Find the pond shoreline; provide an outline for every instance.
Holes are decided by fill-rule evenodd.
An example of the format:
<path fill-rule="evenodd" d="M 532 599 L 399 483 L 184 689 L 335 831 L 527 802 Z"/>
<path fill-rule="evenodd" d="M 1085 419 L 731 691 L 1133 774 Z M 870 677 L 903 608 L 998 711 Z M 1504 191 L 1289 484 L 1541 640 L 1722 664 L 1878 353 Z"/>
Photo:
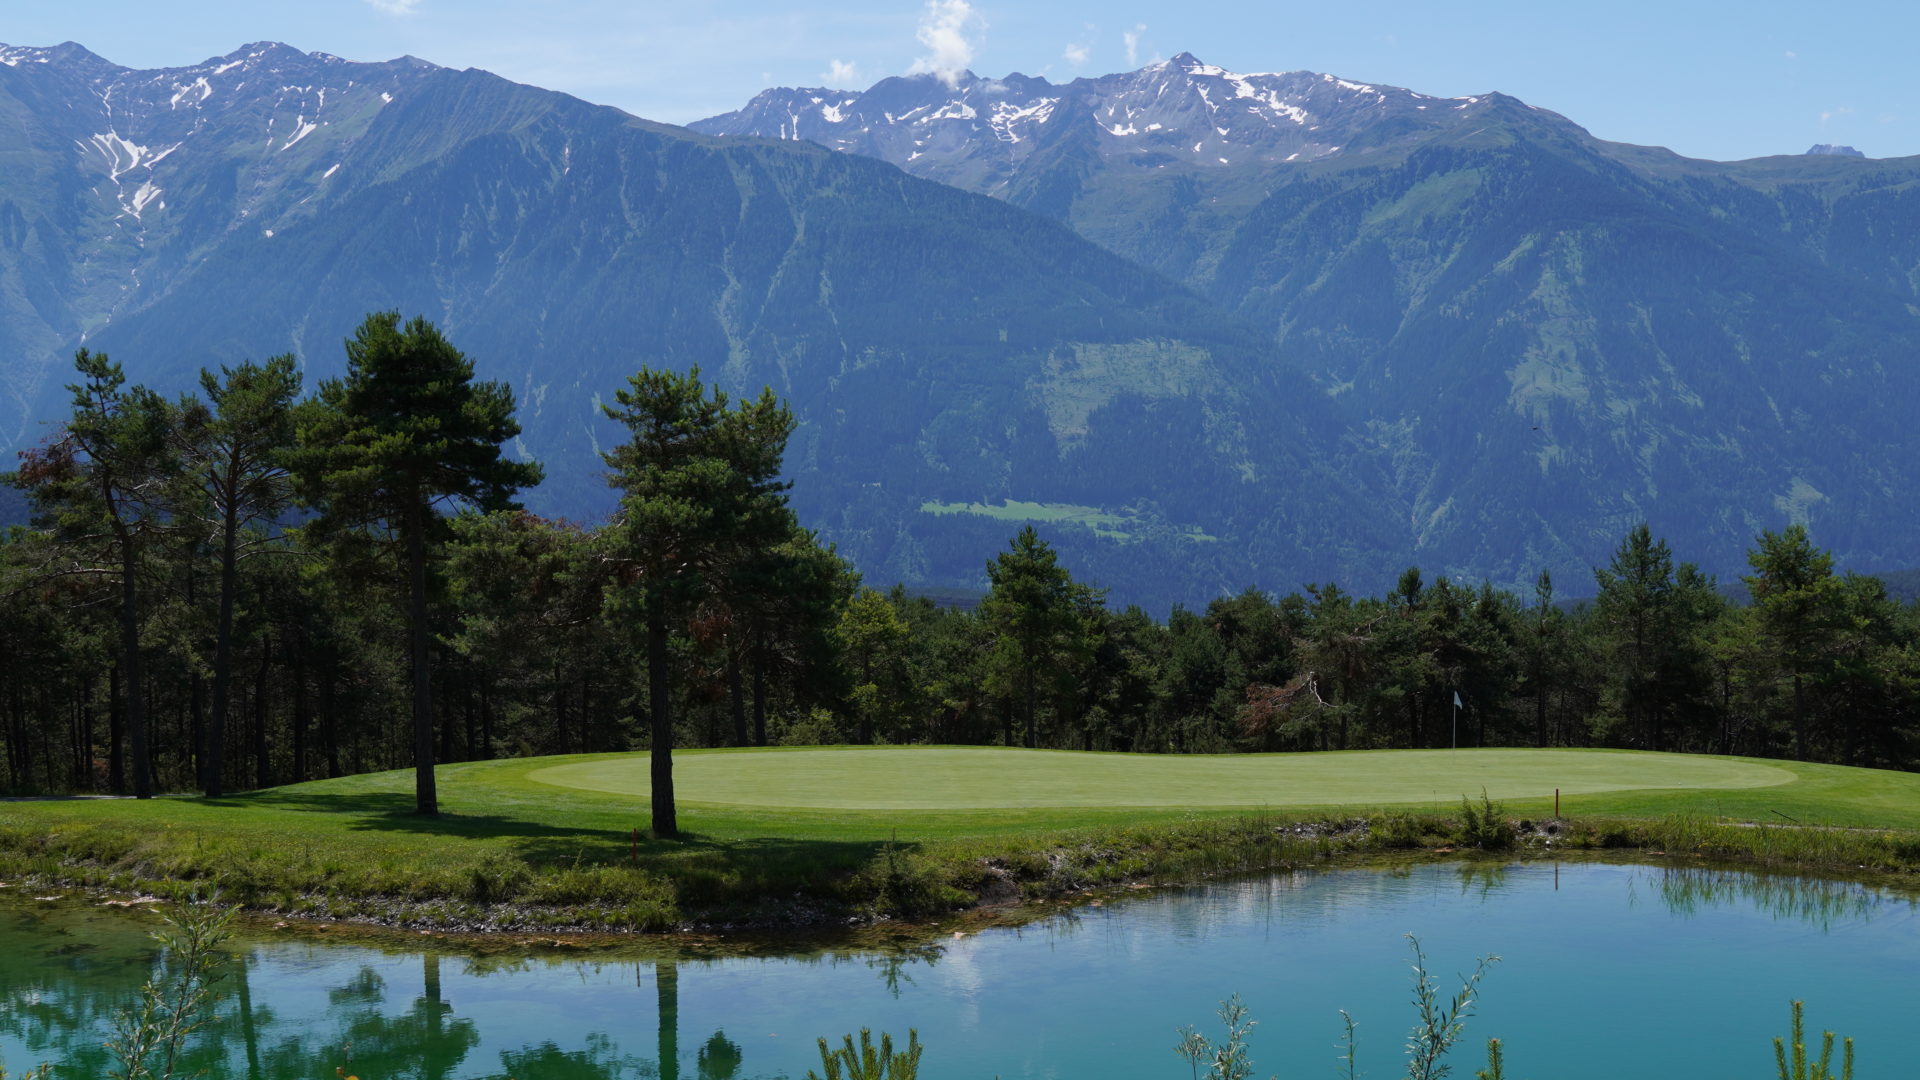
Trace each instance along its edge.
<path fill-rule="evenodd" d="M 217 896 L 241 905 L 247 926 L 261 931 L 339 940 L 403 940 L 429 936 L 442 945 L 477 951 L 665 946 L 676 952 L 754 955 L 836 948 L 911 947 L 998 927 L 1021 926 L 1076 908 L 1104 905 L 1115 898 L 1264 874 L 1462 861 L 1538 862 L 1551 859 L 1656 864 L 1670 860 L 1719 868 L 1815 876 L 1912 889 L 1920 875 L 1920 832 L 1673 817 L 1642 819 L 1545 820 L 1479 817 L 1470 810 L 1462 815 L 1396 812 L 1364 817 L 1248 815 L 1034 837 L 1027 846 L 963 845 L 885 846 L 872 862 L 830 891 L 779 896 L 770 888 L 744 908 L 736 902 L 708 912 L 691 905 L 671 924 L 631 925 L 615 896 L 567 904 L 530 903 L 501 882 L 481 884 L 498 898 L 451 893 L 393 896 L 326 893 L 234 895 L 229 877 L 203 872 L 177 878 L 149 877 L 85 861 L 46 861 L 24 874 L 18 832 L 0 850 L 0 860 L 12 864 L 0 884 L 0 896 L 13 902 L 138 907 L 172 898 Z M 541 887 L 537 870 L 519 883 L 526 894 Z M 264 868 L 250 866 L 234 877 L 257 881 Z"/>

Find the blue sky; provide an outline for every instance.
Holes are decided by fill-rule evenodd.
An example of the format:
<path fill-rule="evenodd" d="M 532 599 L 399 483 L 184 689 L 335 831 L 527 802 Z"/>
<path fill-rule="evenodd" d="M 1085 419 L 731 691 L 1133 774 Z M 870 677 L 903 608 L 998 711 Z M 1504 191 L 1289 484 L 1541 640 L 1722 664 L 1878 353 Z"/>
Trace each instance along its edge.
<path fill-rule="evenodd" d="M 183 66 L 263 38 L 362 60 L 409 54 L 454 67 L 477 67 L 668 122 L 683 122 L 736 107 L 765 85 L 865 85 L 915 68 L 965 62 L 983 76 L 1018 71 L 1061 79 L 1128 69 L 1183 50 L 1240 72 L 1307 69 L 1447 96 L 1501 90 L 1568 116 L 1603 138 L 1667 146 L 1690 156 L 1726 159 L 1802 151 L 1815 142 L 1851 143 L 1873 156 L 1920 155 L 1920 4 L 1888 2 L 1792 3 L 1683 0 L 1569 3 L 1564 0 L 1373 0 L 1367 3 L 1273 0 L 841 0 L 831 4 L 764 0 L 191 0 L 10 0 L 0 12 L 0 42 L 33 46 L 74 39 L 115 62 L 138 67 Z"/>

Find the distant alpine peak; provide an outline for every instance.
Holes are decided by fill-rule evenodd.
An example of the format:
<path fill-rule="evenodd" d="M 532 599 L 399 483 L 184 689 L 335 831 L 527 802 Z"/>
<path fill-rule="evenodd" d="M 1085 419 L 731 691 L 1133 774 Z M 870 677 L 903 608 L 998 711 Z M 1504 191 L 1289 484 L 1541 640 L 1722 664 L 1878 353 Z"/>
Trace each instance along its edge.
<path fill-rule="evenodd" d="M 1867 157 L 1863 152 L 1851 146 L 1831 144 L 1815 144 L 1802 156 L 1834 156 L 1864 158 Z"/>
<path fill-rule="evenodd" d="M 216 56 L 196 64 L 150 69 L 133 69 L 101 57 L 71 40 L 54 46 L 41 47 L 0 44 L 0 66 L 46 65 L 98 78 L 192 76 L 243 73 L 257 69 L 272 70 L 311 68 L 366 69 L 385 67 L 432 71 L 437 66 L 410 56 L 382 62 L 360 63 L 322 52 L 306 52 L 281 42 L 261 41 L 245 44 L 223 56 Z"/>
<path fill-rule="evenodd" d="M 41 64 L 68 66 L 107 70 L 126 70 L 108 61 L 75 42 L 67 41 L 57 45 L 44 47 L 16 46 L 0 43 L 0 65 L 16 68 L 22 65 Z"/>
<path fill-rule="evenodd" d="M 702 133 L 813 141 L 832 149 L 888 160 L 915 174 L 990 194 L 998 194 L 1018 163 L 1041 148 L 1065 140 L 1110 161 L 1128 161 L 1141 168 L 1214 171 L 1223 168 L 1311 161 L 1339 153 L 1350 145 L 1447 127 L 1476 117 L 1502 98 L 1497 95 L 1447 99 L 1310 71 L 1237 73 L 1183 52 L 1132 71 L 1076 79 L 1063 84 L 1018 73 L 992 79 L 966 72 L 950 83 L 929 75 L 884 78 L 865 91 L 781 88 L 764 90 L 740 110 L 689 124 Z"/>
<path fill-rule="evenodd" d="M 354 144 L 384 110 L 440 69 L 410 57 L 378 63 L 360 63 L 271 41 L 258 41 L 190 66 L 137 70 L 109 62 L 73 42 L 45 48 L 0 45 L 0 76 L 46 83 L 39 95 L 63 99 L 57 138 L 87 180 L 84 199 L 137 243 L 144 243 L 146 229 L 177 218 L 207 186 L 206 169 L 227 169 L 220 183 L 233 184 L 233 169 L 243 167 L 251 201 L 230 224 L 272 238 L 283 223 L 273 215 L 354 183 L 359 174 L 350 158 Z"/>

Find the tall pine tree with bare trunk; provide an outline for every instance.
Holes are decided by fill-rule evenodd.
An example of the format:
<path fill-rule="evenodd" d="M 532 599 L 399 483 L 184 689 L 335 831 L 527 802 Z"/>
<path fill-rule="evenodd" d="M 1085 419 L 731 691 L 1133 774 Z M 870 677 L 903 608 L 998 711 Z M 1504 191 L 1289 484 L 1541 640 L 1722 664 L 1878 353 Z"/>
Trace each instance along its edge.
<path fill-rule="evenodd" d="M 401 325 L 397 311 L 371 314 L 346 343 L 348 370 L 345 378 L 321 382 L 316 403 L 302 416 L 293 469 L 299 494 L 320 513 L 308 529 L 320 539 L 358 534 L 389 542 L 404 570 L 406 584 L 417 813 L 437 815 L 429 601 L 431 564 L 447 529 L 438 508 L 449 503 L 487 510 L 509 509 L 513 491 L 540 482 L 539 465 L 503 459 L 500 446 L 519 433 L 511 390 L 503 382 L 475 381 L 473 363 L 422 317 Z"/>
<path fill-rule="evenodd" d="M 147 550 L 155 535 L 169 528 L 176 470 L 168 443 L 177 416 L 162 398 L 141 386 L 126 387 L 124 371 L 105 354 L 82 349 L 74 356 L 79 382 L 71 385 L 74 412 L 63 430 L 45 446 L 23 454 L 19 481 L 49 520 L 60 556 L 52 574 L 102 575 L 117 582 L 120 668 L 134 795 L 144 799 L 153 796 L 153 768 L 149 745 L 147 691 L 141 633 L 147 605 L 142 580 Z"/>
<path fill-rule="evenodd" d="M 619 571 L 612 601 L 637 607 L 646 638 L 651 755 L 652 832 L 660 838 L 678 835 L 671 757 L 674 738 L 671 638 L 702 603 L 724 587 L 727 572 L 747 552 L 767 549 L 787 539 L 792 527 L 779 474 L 785 445 L 794 423 L 791 412 L 768 391 L 734 406 L 725 392 L 704 386 L 697 368 L 685 374 L 642 369 L 604 411 L 628 428 L 632 438 L 604 456 L 612 470 L 608 481 L 621 492 L 621 508 L 609 531 L 610 558 Z"/>
<path fill-rule="evenodd" d="M 201 767 L 201 783 L 208 798 L 222 795 L 226 729 L 232 692 L 232 657 L 240 562 L 277 541 L 271 533 L 246 533 L 253 525 L 272 525 L 291 500 L 291 485 L 285 462 L 294 435 L 294 405 L 302 382 L 293 357 L 285 354 L 261 364 L 247 362 L 216 375 L 203 369 L 200 378 L 208 400 L 184 399 L 175 435 L 191 482 L 204 497 L 198 502 L 218 543 L 219 591 L 215 634 L 213 700 Z"/>

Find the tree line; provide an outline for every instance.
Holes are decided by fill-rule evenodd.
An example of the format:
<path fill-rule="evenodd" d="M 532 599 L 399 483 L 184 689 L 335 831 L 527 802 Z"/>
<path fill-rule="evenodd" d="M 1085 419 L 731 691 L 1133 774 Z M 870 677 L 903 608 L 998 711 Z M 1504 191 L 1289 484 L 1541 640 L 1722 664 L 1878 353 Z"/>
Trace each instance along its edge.
<path fill-rule="evenodd" d="M 472 363 L 428 322 L 371 315 L 347 344 L 347 373 L 306 394 L 291 356 L 203 373 L 199 391 L 172 400 L 135 385 L 103 354 L 78 353 L 72 415 L 10 474 L 37 516 L 0 539 L 0 782 L 8 791 L 223 792 L 413 765 L 418 811 L 435 812 L 434 764 L 506 756 L 647 749 L 653 752 L 654 829 L 675 832 L 670 750 L 677 746 L 919 742 L 1186 753 L 1501 745 L 1631 747 L 1913 768 L 1918 747 L 1920 614 L 1871 577 L 1840 574 L 1800 525 L 1757 537 L 1741 603 L 1640 525 L 1595 573 L 1595 599 L 1567 605 L 1544 573 L 1528 597 L 1407 570 L 1384 596 L 1361 597 L 1329 583 L 1278 596 L 1252 589 L 1158 619 L 1136 607 L 1112 608 L 1029 526 L 987 563 L 988 593 L 971 610 L 870 586 L 792 516 L 779 475 L 793 416 L 770 392 L 736 401 L 691 373 L 640 370 L 604 409 L 629 437 L 604 455 L 620 508 L 596 526 L 526 514 L 512 498 L 541 479 L 539 467 L 501 452 L 518 432 L 508 387 L 474 379 Z"/>

